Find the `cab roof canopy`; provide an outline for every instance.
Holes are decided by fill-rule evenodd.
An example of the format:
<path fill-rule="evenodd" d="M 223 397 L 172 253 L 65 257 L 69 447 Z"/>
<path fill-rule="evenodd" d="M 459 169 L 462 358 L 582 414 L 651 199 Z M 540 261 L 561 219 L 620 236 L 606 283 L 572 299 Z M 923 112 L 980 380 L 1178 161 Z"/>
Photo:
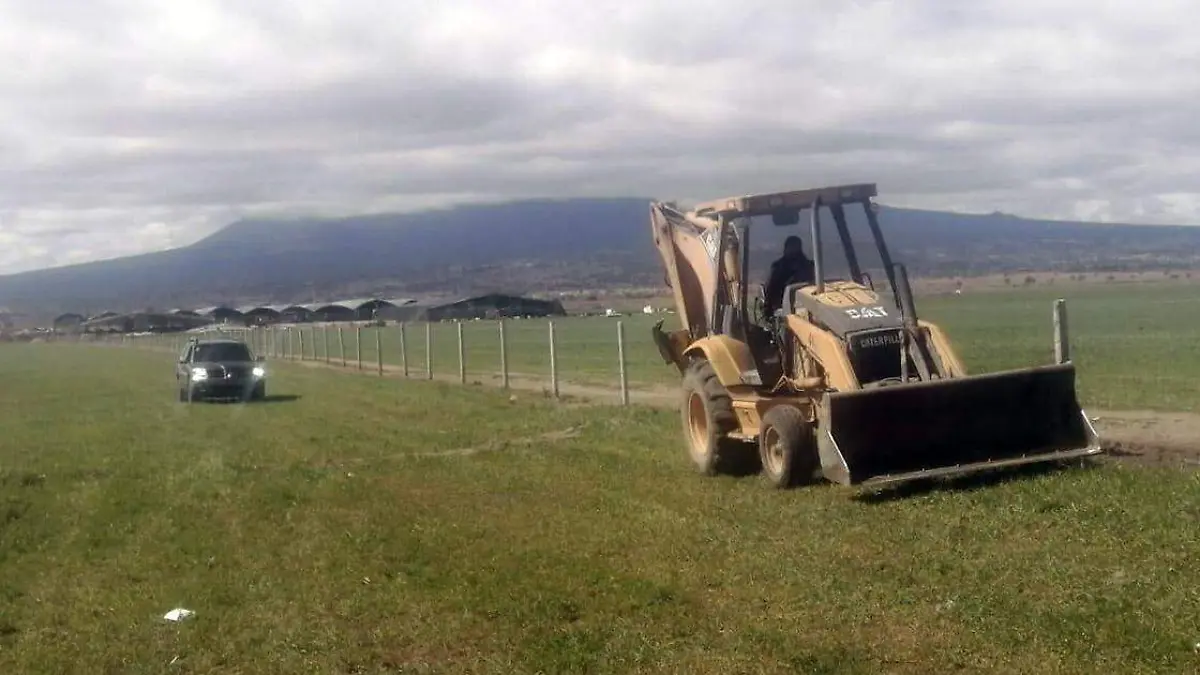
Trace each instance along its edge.
<path fill-rule="evenodd" d="M 837 204 L 864 202 L 877 194 L 875 183 L 823 187 L 736 197 L 707 201 L 695 206 L 691 212 L 693 216 L 715 218 L 721 216 L 727 219 L 742 217 L 754 217 L 770 215 L 789 211 L 793 212 L 812 207 L 819 200 L 823 206 L 831 206 Z"/>

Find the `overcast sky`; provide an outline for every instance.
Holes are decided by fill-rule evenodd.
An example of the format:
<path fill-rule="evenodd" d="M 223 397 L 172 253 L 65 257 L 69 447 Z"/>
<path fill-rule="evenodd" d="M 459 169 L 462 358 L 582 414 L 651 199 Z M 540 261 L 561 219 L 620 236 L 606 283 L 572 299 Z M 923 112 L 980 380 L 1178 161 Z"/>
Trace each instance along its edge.
<path fill-rule="evenodd" d="M 723 1 L 491 0 L 0 0 L 0 274 L 188 244 L 246 213 L 365 212 L 477 199 L 609 195 L 694 199 L 839 181 L 877 181 L 883 203 L 1037 216 L 1135 222 L 1200 223 L 1200 40 L 1193 29 L 1193 2 L 1067 0 Z"/>

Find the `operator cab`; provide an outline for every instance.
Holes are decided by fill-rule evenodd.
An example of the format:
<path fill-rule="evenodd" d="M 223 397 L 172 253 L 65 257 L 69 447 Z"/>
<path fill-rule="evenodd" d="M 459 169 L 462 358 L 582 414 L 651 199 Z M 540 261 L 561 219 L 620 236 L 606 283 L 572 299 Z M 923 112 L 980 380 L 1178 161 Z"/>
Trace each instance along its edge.
<path fill-rule="evenodd" d="M 748 329 L 746 339 L 756 344 L 753 353 L 779 355 L 781 369 L 795 372 L 788 362 L 794 351 L 791 332 L 786 327 L 787 316 L 797 314 L 844 340 L 853 368 L 864 388 L 905 380 L 903 362 L 905 319 L 892 262 L 877 221 L 873 184 L 802 192 L 748 197 L 736 206 L 743 218 L 769 215 L 775 227 L 796 227 L 806 220 L 811 254 L 805 256 L 803 239 L 791 234 L 784 241 L 784 255 L 772 263 L 761 298 L 768 343 Z M 887 276 L 892 293 L 877 293 L 871 276 L 864 271 L 851 232 L 846 208 L 861 207 L 871 234 L 873 248 Z M 832 261 L 822 242 L 830 216 L 839 242 L 842 260 Z M 841 263 L 839 273 L 830 274 L 833 262 Z"/>
<path fill-rule="evenodd" d="M 755 369 L 742 374 L 744 383 L 775 388 L 787 375 L 808 370 L 792 362 L 800 352 L 796 332 L 788 323 L 799 319 L 822 329 L 844 344 L 860 386 L 871 386 L 874 382 L 905 381 L 914 368 L 923 381 L 937 368 L 924 345 L 911 345 L 919 331 L 904 266 L 893 264 L 876 217 L 875 184 L 853 184 L 719 199 L 698 204 L 686 213 L 661 203 L 652 206 L 656 240 L 671 275 L 680 282 L 676 292 L 691 339 L 722 334 L 746 344 Z M 798 234 L 808 234 L 804 260 L 794 260 L 799 270 L 777 270 L 751 300 L 749 279 L 751 221 L 769 217 L 775 227 L 798 227 Z M 878 264 L 886 278 L 888 290 L 877 293 L 870 276 L 864 273 L 847 218 L 848 208 L 861 213 L 870 232 L 870 243 L 863 252 L 871 255 L 871 268 Z M 828 261 L 829 219 L 842 255 L 834 271 Z M 675 241 L 670 227 L 684 228 L 690 236 Z M 796 249 L 790 238 L 784 249 Z M 659 345 L 669 356 L 672 347 Z"/>

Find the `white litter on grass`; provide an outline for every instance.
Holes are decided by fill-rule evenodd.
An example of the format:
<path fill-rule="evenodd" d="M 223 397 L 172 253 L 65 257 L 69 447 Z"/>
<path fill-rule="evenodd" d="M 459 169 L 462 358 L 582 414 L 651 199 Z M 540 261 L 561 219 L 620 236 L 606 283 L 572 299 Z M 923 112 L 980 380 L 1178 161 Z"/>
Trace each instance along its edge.
<path fill-rule="evenodd" d="M 194 615 L 194 612 L 190 610 L 182 608 L 176 608 L 166 613 L 163 618 L 166 620 L 174 622 L 178 622 L 188 618 Z"/>

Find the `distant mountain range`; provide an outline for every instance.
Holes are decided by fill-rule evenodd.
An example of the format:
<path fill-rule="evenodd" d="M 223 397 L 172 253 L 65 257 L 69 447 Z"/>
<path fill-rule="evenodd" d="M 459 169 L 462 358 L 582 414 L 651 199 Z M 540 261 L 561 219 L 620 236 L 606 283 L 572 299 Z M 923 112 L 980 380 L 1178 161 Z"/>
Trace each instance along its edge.
<path fill-rule="evenodd" d="M 488 291 L 520 293 L 585 290 L 621 286 L 661 287 L 663 276 L 650 236 L 647 198 L 539 200 L 466 206 L 415 213 L 377 215 L 332 219 L 239 221 L 188 247 L 142 255 L 0 276 L 0 306 L 27 312 L 123 310 L 273 302 L 300 302 L 379 294 L 465 294 Z M 1200 227 L 1128 225 L 1034 220 L 1003 214 L 974 215 L 883 206 L 879 217 L 895 259 L 908 263 L 912 276 L 960 276 L 1033 270 L 1069 272 L 1190 268 L 1200 257 Z M 777 228 L 767 224 L 752 231 L 752 265 L 763 272 L 787 235 L 798 228 Z M 855 239 L 866 241 L 862 218 L 851 218 Z M 831 248 L 838 240 L 831 227 L 824 244 Z"/>

